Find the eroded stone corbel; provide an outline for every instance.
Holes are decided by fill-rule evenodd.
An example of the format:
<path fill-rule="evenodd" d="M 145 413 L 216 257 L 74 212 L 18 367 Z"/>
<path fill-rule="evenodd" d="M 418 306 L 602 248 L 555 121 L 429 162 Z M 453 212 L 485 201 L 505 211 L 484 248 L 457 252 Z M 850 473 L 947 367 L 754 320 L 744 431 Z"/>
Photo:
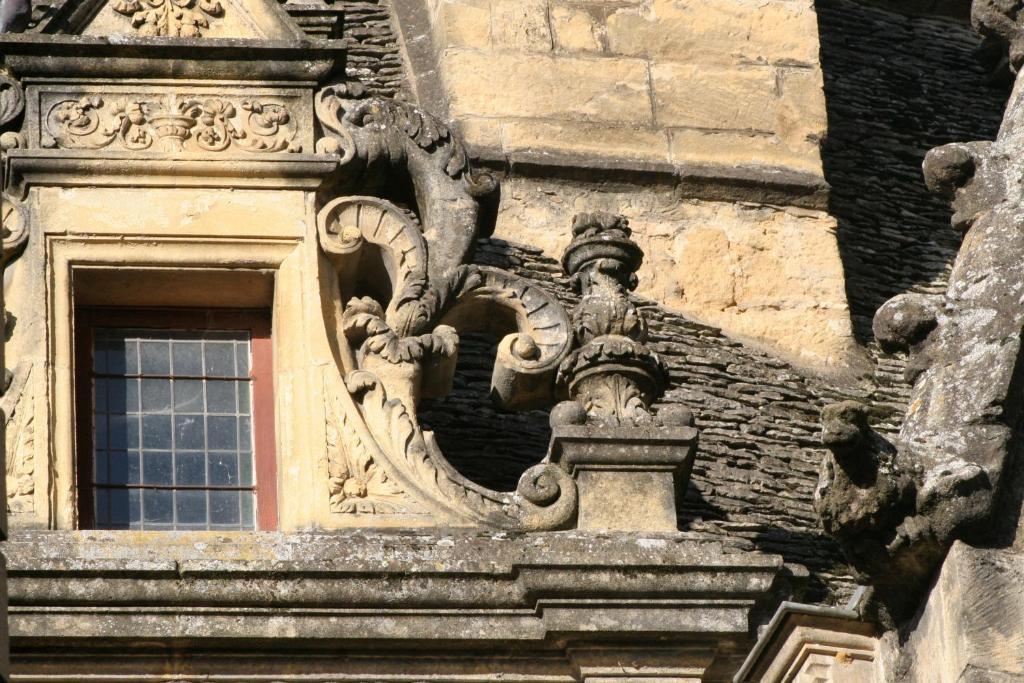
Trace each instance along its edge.
<path fill-rule="evenodd" d="M 676 500 L 690 477 L 697 437 L 692 414 L 685 406 L 673 406 L 655 414 L 650 406 L 666 391 L 667 371 L 658 355 L 646 345 L 647 329 L 642 315 L 627 295 L 634 288 L 643 253 L 631 239 L 629 225 L 623 217 L 602 212 L 576 215 L 573 226 L 574 237 L 563 257 L 563 267 L 583 296 L 572 318 L 578 348 L 563 361 L 558 374 L 559 391 L 568 398 L 551 412 L 551 457 L 576 477 L 580 499 L 579 527 L 593 530 L 676 531 Z"/>

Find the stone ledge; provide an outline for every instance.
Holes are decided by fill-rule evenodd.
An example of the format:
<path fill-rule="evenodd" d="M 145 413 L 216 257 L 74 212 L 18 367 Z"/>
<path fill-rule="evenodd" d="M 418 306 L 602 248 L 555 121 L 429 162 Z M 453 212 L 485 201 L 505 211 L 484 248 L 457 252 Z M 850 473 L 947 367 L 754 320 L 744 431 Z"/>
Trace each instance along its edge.
<path fill-rule="evenodd" d="M 621 536 L 565 532 L 525 535 L 490 533 L 378 533 L 359 531 L 326 534 L 20 531 L 7 543 L 11 608 L 11 629 L 15 647 L 124 638 L 209 640 L 211 646 L 272 637 L 276 648 L 335 643 L 356 639 L 470 641 L 499 638 L 509 641 L 544 641 L 570 634 L 636 639 L 693 637 L 748 640 L 750 612 L 769 597 L 782 566 L 781 558 L 740 551 L 684 533 Z"/>
<path fill-rule="evenodd" d="M 739 201 L 822 210 L 828 210 L 829 185 L 820 175 L 783 168 L 754 165 L 684 164 L 602 157 L 593 155 L 530 152 L 504 153 L 496 147 L 474 148 L 474 159 L 482 166 L 517 176 L 567 179 L 588 182 L 617 182 L 627 184 L 659 184 L 681 188 L 685 197 L 710 201 Z"/>
<path fill-rule="evenodd" d="M 12 183 L 23 196 L 28 187 L 37 185 L 59 187 L 190 187 L 316 190 L 326 176 L 337 169 L 340 158 L 336 156 L 305 154 L 194 155 L 170 158 L 155 155 L 145 156 L 128 152 L 84 152 L 64 150 L 14 149 L 5 154 L 6 170 Z"/>
<path fill-rule="evenodd" d="M 0 37 L 0 49 L 5 65 L 20 77 L 147 78 L 186 78 L 222 80 L 226 79 L 313 82 L 328 78 L 345 54 L 346 42 L 342 40 L 292 41 L 237 39 L 204 39 L 201 50 L 189 39 L 155 38 L 123 39 L 60 35 L 19 34 L 7 33 Z"/>

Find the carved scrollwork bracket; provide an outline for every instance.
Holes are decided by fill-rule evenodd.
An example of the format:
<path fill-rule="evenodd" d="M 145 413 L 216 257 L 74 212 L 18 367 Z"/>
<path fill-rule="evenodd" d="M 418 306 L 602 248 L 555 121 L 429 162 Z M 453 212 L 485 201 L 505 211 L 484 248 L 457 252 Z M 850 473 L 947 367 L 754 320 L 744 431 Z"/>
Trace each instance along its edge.
<path fill-rule="evenodd" d="M 400 504 L 402 509 L 427 509 L 440 523 L 480 525 L 506 529 L 527 530 L 560 528 L 572 522 L 576 508 L 576 484 L 564 470 L 544 462 L 525 472 L 515 493 L 492 491 L 467 480 L 446 461 L 431 433 L 423 430 L 416 419 L 416 408 L 422 396 L 444 396 L 452 387 L 460 333 L 481 332 L 503 335 L 492 376 L 493 400 L 509 409 L 549 404 L 553 399 L 555 371 L 572 346 L 571 321 L 556 299 L 533 284 L 499 269 L 461 264 L 438 273 L 429 267 L 437 243 L 429 241 L 413 218 L 393 203 L 372 197 L 342 197 L 327 204 L 318 215 L 320 245 L 337 283 L 337 297 L 346 303 L 337 317 L 336 343 L 347 395 L 337 402 L 343 418 L 335 421 L 361 433 L 357 458 L 348 453 L 347 462 L 358 462 L 368 484 L 387 480 L 391 496 L 400 494 L 416 502 Z M 344 482 L 335 482 L 332 496 L 340 501 Z M 355 504 L 338 503 L 339 510 L 352 511 Z M 374 504 L 375 513 L 390 506 Z"/>

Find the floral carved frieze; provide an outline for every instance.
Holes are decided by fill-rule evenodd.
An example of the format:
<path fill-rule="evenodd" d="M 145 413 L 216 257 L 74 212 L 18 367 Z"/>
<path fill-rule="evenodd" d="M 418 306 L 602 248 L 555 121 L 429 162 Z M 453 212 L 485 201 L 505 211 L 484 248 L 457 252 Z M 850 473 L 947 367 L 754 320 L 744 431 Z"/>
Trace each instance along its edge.
<path fill-rule="evenodd" d="M 131 24 L 141 36 L 178 37 L 193 38 L 202 36 L 202 30 L 209 28 L 209 18 L 218 18 L 224 16 L 224 7 L 216 0 L 114 0 L 112 7 L 114 11 L 130 18 Z"/>
<path fill-rule="evenodd" d="M 296 118 L 287 104 L 260 98 L 154 95 L 120 97 L 97 94 L 85 94 L 73 99 L 60 100 L 49 105 L 42 123 L 41 146 L 68 149 L 113 149 L 170 153 L 240 151 L 254 153 L 302 152 Z"/>

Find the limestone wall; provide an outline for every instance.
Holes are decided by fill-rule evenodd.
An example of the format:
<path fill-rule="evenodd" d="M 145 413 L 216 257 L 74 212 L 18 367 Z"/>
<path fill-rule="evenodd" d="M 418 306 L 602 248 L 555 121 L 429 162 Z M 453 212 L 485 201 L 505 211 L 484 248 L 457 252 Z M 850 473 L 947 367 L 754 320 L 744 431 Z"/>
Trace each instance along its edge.
<path fill-rule="evenodd" d="M 450 116 L 462 124 L 470 144 L 499 148 L 507 153 L 522 151 L 565 152 L 618 160 L 629 159 L 663 163 L 761 164 L 820 174 L 818 144 L 825 130 L 815 15 L 810 0 L 619 0 L 429 0 L 442 75 L 450 98 Z"/>
<path fill-rule="evenodd" d="M 825 210 L 820 144 L 827 128 L 815 13 L 810 0 L 621 0 L 393 0 L 410 64 L 411 85 L 421 103 L 440 111 L 462 131 L 474 155 L 511 171 L 504 186 L 495 236 L 540 247 L 555 257 L 567 241 L 573 212 L 601 208 L 627 215 L 647 256 L 640 293 L 741 340 L 756 342 L 798 364 L 822 369 L 855 366 L 859 352 L 853 340 L 834 222 Z M 738 183 L 760 188 L 745 194 L 722 188 Z M 613 184 L 624 172 L 645 174 Z"/>

